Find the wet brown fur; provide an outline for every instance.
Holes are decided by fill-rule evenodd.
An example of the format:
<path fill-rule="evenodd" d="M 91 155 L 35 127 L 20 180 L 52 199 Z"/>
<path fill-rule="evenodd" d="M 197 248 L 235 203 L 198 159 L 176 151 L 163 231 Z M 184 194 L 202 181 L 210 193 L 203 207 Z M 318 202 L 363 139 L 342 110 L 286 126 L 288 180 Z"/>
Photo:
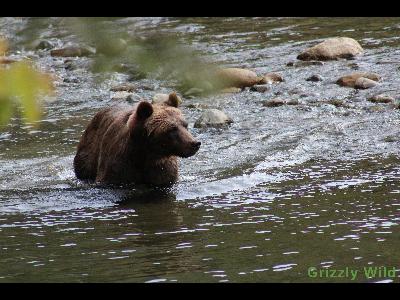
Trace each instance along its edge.
<path fill-rule="evenodd" d="M 97 113 L 87 127 L 78 145 L 77 153 L 74 159 L 74 170 L 78 179 L 107 183 L 141 183 L 159 185 L 167 185 L 176 182 L 178 178 L 178 169 L 177 156 L 186 157 L 194 155 L 199 148 L 199 144 L 187 130 L 187 123 L 177 105 L 176 94 L 172 93 L 167 101 L 162 104 L 153 105 L 148 102 L 141 102 L 133 107 L 125 105 L 107 108 Z"/>

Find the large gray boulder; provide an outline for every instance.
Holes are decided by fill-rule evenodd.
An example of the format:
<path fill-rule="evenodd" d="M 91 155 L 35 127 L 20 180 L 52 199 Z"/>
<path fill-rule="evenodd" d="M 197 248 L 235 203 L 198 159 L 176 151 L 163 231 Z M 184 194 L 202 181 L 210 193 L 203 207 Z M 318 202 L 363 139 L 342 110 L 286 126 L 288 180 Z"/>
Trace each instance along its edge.
<path fill-rule="evenodd" d="M 300 60 L 318 60 L 322 61 L 331 60 L 336 60 L 340 58 L 350 59 L 363 52 L 363 49 L 359 43 L 355 40 L 351 38 L 343 37 L 338 37 L 334 38 L 330 38 L 314 46 L 307 49 L 296 57 Z"/>

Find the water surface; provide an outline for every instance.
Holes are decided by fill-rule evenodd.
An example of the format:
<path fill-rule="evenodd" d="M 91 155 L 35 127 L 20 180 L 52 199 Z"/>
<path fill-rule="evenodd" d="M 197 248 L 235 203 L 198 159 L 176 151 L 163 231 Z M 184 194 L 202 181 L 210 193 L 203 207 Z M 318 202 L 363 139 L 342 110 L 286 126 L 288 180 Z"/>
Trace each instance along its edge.
<path fill-rule="evenodd" d="M 112 104 L 110 87 L 129 79 L 127 74 L 115 73 L 105 81 L 98 81 L 98 76 L 85 68 L 91 58 L 72 58 L 73 62 L 82 67 L 65 69 L 65 58 L 52 58 L 47 50 L 33 51 L 26 48 L 26 38 L 38 24 L 38 20 L 22 18 L 0 18 L 0 33 L 12 41 L 12 57 L 31 57 L 44 69 L 60 76 L 55 100 L 46 102 L 46 115 L 38 127 L 23 124 L 17 116 L 0 133 L 0 282 L 338 282 L 348 282 L 350 278 L 310 278 L 307 274 L 308 267 L 338 269 L 388 266 L 398 268 L 397 278 L 356 278 L 360 282 L 399 282 L 400 266 L 400 202 L 399 111 L 386 104 L 374 104 L 365 100 L 371 95 L 383 92 L 399 99 L 400 18 L 126 18 L 109 21 L 112 30 L 140 34 L 155 31 L 174 32 L 183 43 L 190 44 L 224 65 L 251 68 L 258 73 L 279 72 L 286 80 L 263 94 L 247 91 L 235 94 L 185 99 L 185 104 L 200 104 L 223 110 L 235 120 L 230 127 L 219 129 L 196 129 L 192 127 L 202 110 L 182 106 L 193 135 L 203 143 L 200 151 L 194 157 L 180 160 L 180 181 L 169 190 L 155 190 L 123 187 L 115 189 L 85 184 L 75 179 L 72 163 L 77 143 L 85 127 L 96 111 Z M 332 36 L 347 36 L 357 39 L 366 52 L 355 60 L 328 62 L 321 66 L 287 67 L 305 47 Z M 371 90 L 357 91 L 335 85 L 336 78 L 356 70 L 376 72 L 383 77 L 381 84 Z M 38 35 L 60 46 L 76 41 L 76 37 L 67 32 L 62 18 L 40 19 Z M 166 81 L 147 78 L 136 83 L 155 86 L 153 90 L 138 90 L 141 97 L 150 99 L 154 94 L 171 90 Z M 276 96 L 300 100 L 300 106 L 262 107 L 262 101 Z M 304 80 L 315 73 L 324 76 L 324 81 L 315 83 Z M 340 99 L 347 104 L 343 107 L 335 107 L 326 101 Z"/>

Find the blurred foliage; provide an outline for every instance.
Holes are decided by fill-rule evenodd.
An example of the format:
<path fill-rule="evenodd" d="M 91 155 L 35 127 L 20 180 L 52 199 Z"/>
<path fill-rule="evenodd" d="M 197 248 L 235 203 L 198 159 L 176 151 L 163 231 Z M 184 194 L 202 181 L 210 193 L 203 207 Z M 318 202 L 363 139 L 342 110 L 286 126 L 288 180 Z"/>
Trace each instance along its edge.
<path fill-rule="evenodd" d="M 42 31 L 50 26 L 60 26 L 64 28 L 57 35 L 61 40 L 67 35 L 78 37 L 82 43 L 95 48 L 96 52 L 93 56 L 92 72 L 105 74 L 115 71 L 124 72 L 130 75 L 132 80 L 150 77 L 171 82 L 177 91 L 184 93 L 194 87 L 197 93 L 207 93 L 219 88 L 219 83 L 215 73 L 218 66 L 203 54 L 180 41 L 177 34 L 173 33 L 160 32 L 156 27 L 154 31 L 139 32 L 131 26 L 127 32 L 126 26 L 119 27 L 118 18 L 73 17 L 69 18 L 33 18 L 27 19 L 27 26 L 16 34 L 22 45 L 29 45 L 40 37 Z M 43 95 L 50 94 L 53 90 L 51 78 L 47 75 L 35 69 L 33 65 L 27 61 L 5 62 L 6 53 L 10 46 L 5 40 L 0 38 L 0 125 L 6 124 L 15 110 L 15 103 L 22 108 L 23 115 L 29 123 L 39 120 L 41 115 L 41 100 Z"/>
<path fill-rule="evenodd" d="M 217 79 L 214 75 L 218 65 L 211 62 L 208 57 L 179 41 L 177 34 L 156 31 L 143 33 L 121 31 L 113 24 L 114 18 L 68 18 L 68 22 L 69 28 L 83 39 L 83 41 L 96 48 L 96 52 L 92 72 L 102 72 L 115 71 L 118 66 L 128 66 L 132 74 L 133 79 L 138 79 L 151 76 L 164 80 L 171 80 L 176 84 L 177 88 L 183 91 L 195 87 L 205 90 L 211 90 L 218 85 Z"/>
<path fill-rule="evenodd" d="M 0 65 L 0 125 L 4 125 L 7 124 L 13 113 L 15 104 L 19 104 L 22 108 L 23 115 L 28 122 L 34 122 L 39 120 L 41 116 L 41 107 L 40 100 L 44 94 L 50 94 L 53 90 L 52 82 L 50 76 L 34 69 L 31 63 L 27 61 L 21 61 L 17 62 L 14 62 L 9 65 Z M 8 48 L 8 43 L 4 39 L 0 39 L 0 55 L 5 55 Z"/>
<path fill-rule="evenodd" d="M 4 39 L 0 37 L 0 56 L 4 56 L 6 54 L 8 47 L 8 42 Z"/>

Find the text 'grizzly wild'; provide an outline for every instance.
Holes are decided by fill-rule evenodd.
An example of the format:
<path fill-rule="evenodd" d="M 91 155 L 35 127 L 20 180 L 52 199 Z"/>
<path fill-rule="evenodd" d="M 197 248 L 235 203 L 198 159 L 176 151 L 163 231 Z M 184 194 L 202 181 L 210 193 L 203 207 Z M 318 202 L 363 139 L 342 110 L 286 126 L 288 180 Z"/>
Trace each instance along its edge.
<path fill-rule="evenodd" d="M 178 180 L 178 168 L 177 157 L 191 157 L 199 150 L 201 143 L 195 140 L 187 128 L 188 124 L 178 108 L 179 100 L 175 93 L 171 93 L 165 102 L 158 104 L 153 104 L 143 101 L 134 106 L 121 105 L 104 109 L 96 114 L 89 124 L 80 140 L 74 160 L 74 170 L 78 179 L 95 181 L 102 183 L 141 183 L 157 185 L 170 185 Z"/>

